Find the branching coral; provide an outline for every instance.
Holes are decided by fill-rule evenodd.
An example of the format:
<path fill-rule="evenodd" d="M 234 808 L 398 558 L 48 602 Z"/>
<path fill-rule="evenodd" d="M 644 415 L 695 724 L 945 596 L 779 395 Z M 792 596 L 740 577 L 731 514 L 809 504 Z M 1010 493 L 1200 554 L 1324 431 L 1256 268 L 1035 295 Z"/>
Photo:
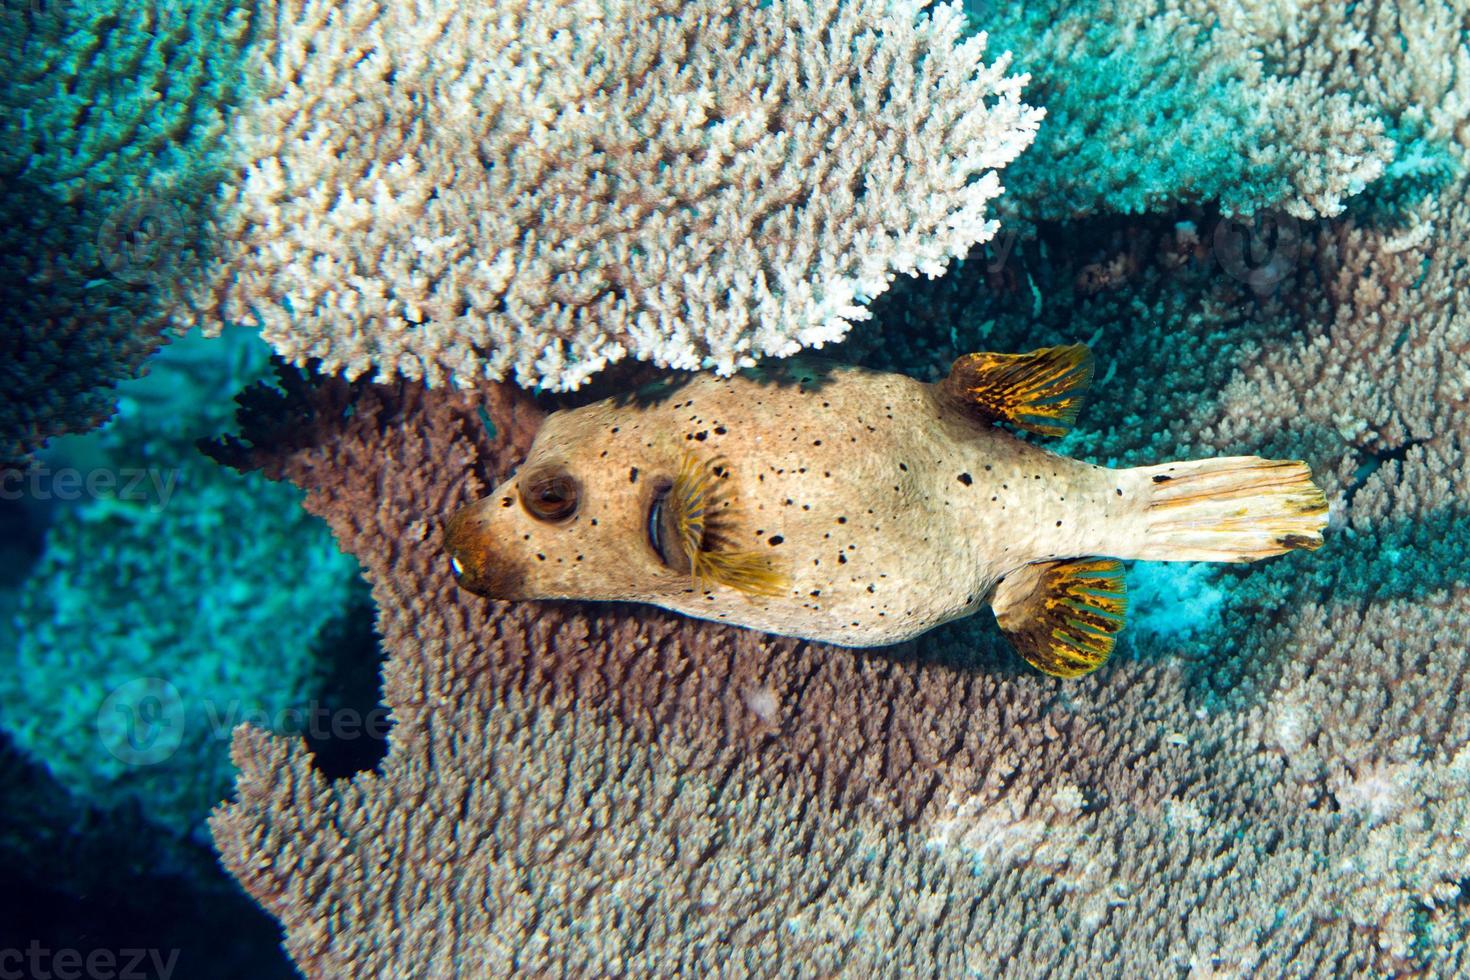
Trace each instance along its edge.
<path fill-rule="evenodd" d="M 839 339 L 897 273 L 934 274 L 996 229 L 987 206 L 1001 190 L 997 172 L 1030 142 L 1041 114 L 1018 101 L 1023 78 L 1006 76 L 1007 57 L 983 64 L 984 38 L 960 40 L 964 19 L 957 6 L 834 0 L 499 3 L 384 4 L 373 0 L 270 0 L 262 5 L 254 100 L 237 113 L 233 137 L 244 173 L 226 188 L 212 236 L 220 254 L 190 294 L 195 310 L 261 324 L 266 338 L 293 362 L 318 357 L 327 370 L 467 383 L 512 371 L 521 383 L 568 390 L 623 356 L 720 371 Z"/>
<path fill-rule="evenodd" d="M 0 721 L 16 744 L 84 804 L 103 810 L 127 806 L 179 837 L 196 830 L 229 779 L 225 738 L 230 727 L 245 716 L 277 722 L 286 709 L 305 710 L 320 674 L 314 642 L 348 606 L 356 565 L 337 550 L 322 525 L 303 512 L 294 488 L 230 472 L 200 455 L 192 443 L 201 432 L 216 432 L 229 408 L 215 396 L 259 376 L 266 360 L 263 343 L 239 333 L 211 342 L 192 336 L 176 341 L 155 360 L 149 377 L 121 385 L 122 411 L 101 431 L 60 441 L 35 466 L 24 490 L 50 502 L 55 512 L 41 560 L 21 586 L 14 622 L 6 625 L 6 659 L 0 675 Z"/>
<path fill-rule="evenodd" d="M 225 112 L 234 99 L 250 23 L 247 9 L 224 0 L 185 4 L 104 0 L 84 3 L 6 3 L 0 16 L 0 181 L 0 383 L 6 394 L 0 409 L 0 464 L 16 463 L 55 434 L 86 431 L 113 414 L 117 381 L 133 376 L 160 342 L 177 300 L 173 285 L 197 267 L 199 226 L 224 157 Z"/>
<path fill-rule="evenodd" d="M 1279 208 L 1301 218 L 1338 215 L 1345 201 L 1382 173 L 1394 147 L 1372 106 L 1350 96 L 1351 89 L 1285 64 L 1262 62 L 1255 37 L 1220 23 L 1219 4 L 1173 0 L 1097 0 L 1085 3 L 971 3 L 981 24 L 991 30 L 993 41 L 1016 51 L 1019 65 L 1037 78 L 1032 98 L 1049 110 L 1035 150 L 1013 168 L 1005 210 L 1033 220 L 1061 220 L 1101 213 L 1160 212 L 1184 204 L 1214 201 L 1232 215 Z"/>
<path fill-rule="evenodd" d="M 327 388 L 314 426 L 273 451 L 262 415 L 233 455 L 296 482 L 368 568 L 390 657 L 383 690 L 397 722 L 381 769 L 332 784 L 315 772 L 303 744 L 248 728 L 237 731 L 238 797 L 212 819 L 225 865 L 285 925 L 287 949 L 309 975 L 367 972 L 431 973 L 452 962 L 488 971 L 658 972 L 711 970 L 734 954 L 749 973 L 786 969 L 1081 974 L 1103 962 L 1144 974 L 1165 965 L 1266 970 L 1403 964 L 1428 951 L 1402 939 L 1422 895 L 1435 898 L 1444 928 L 1458 915 L 1443 877 L 1462 858 L 1444 843 L 1455 811 L 1444 808 L 1425 828 L 1401 823 L 1410 810 L 1335 809 L 1324 792 L 1309 800 L 1277 793 L 1288 759 L 1261 738 L 1255 716 L 1202 702 L 1185 670 L 1127 658 L 1109 667 L 1102 685 L 1066 686 L 1016 669 L 977 625 L 954 626 L 893 656 L 859 654 L 613 606 L 485 604 L 456 591 L 438 547 L 441 519 L 513 463 L 528 444 L 536 413 L 502 388 L 463 394 L 369 388 L 348 413 L 342 387 Z M 1437 862 L 1400 870 L 1375 856 L 1394 833 Z M 1372 873 L 1322 873 L 1323 855 L 1352 856 Z M 488 444 L 477 408 L 494 418 L 500 440 Z M 1342 773 L 1320 772 L 1317 786 L 1342 788 Z"/>
<path fill-rule="evenodd" d="M 1101 374 L 1071 449 L 1127 462 L 1214 451 L 1303 455 L 1329 486 L 1336 522 L 1325 549 L 1250 570 L 1179 576 L 1216 594 L 1218 628 L 1140 631 L 1091 683 L 1062 684 L 1019 672 L 980 623 L 955 624 L 886 656 L 835 650 L 610 606 L 481 605 L 456 592 L 437 552 L 438 519 L 515 463 L 535 414 L 498 387 L 467 393 L 371 388 L 348 414 L 342 385 L 327 388 L 318 425 L 273 448 L 263 425 L 235 458 L 296 482 L 368 569 L 390 650 L 384 693 L 399 722 L 381 769 L 333 784 L 316 775 L 303 745 L 246 728 L 237 734 L 238 796 L 212 823 L 226 866 L 284 923 L 289 951 L 310 975 L 467 969 L 585 973 L 778 972 L 1039 976 L 1470 974 L 1465 882 L 1470 876 L 1470 723 L 1462 709 L 1470 617 L 1467 389 L 1467 198 L 1452 176 L 1466 161 L 1466 13 L 1453 4 L 1225 7 L 1217 33 L 1259 39 L 1268 71 L 1294 71 L 1380 113 L 1403 153 L 1333 225 L 1223 226 L 1208 208 L 1163 218 L 1047 227 L 1006 261 L 884 298 L 871 360 L 933 373 L 964 349 L 1093 339 Z M 1278 250 L 1262 267 L 1246 247 L 1222 264 L 1222 240 L 1260 234 Z M 1077 285 L 1088 265 L 1120 270 L 1089 293 Z M 503 425 L 492 447 L 476 417 L 480 403 Z M 1292 13 L 1268 30 L 1266 9 Z M 1404 41 L 1364 47 L 1365 35 Z"/>

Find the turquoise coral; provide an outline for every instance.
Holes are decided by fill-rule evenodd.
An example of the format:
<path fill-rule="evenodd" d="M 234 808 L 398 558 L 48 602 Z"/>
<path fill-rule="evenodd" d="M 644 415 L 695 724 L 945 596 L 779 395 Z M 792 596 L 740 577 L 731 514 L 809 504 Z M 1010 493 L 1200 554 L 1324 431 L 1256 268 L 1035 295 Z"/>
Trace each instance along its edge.
<path fill-rule="evenodd" d="M 199 262 L 199 233 L 210 195 L 227 159 L 225 118 L 243 80 L 241 62 L 250 27 L 249 7 L 224 0 L 183 3 L 90 0 L 82 3 L 5 3 L 0 13 L 0 222 L 0 382 L 6 395 L 0 407 L 0 464 L 16 464 L 54 435 L 90 430 L 114 413 L 116 382 L 137 375 L 147 357 L 164 342 L 177 283 Z"/>
<path fill-rule="evenodd" d="M 42 558 L 21 587 L 13 629 L 15 648 L 0 674 L 1 721 L 15 743 L 83 801 L 102 810 L 129 804 L 176 836 L 195 830 L 228 783 L 227 741 L 230 727 L 247 718 L 268 722 L 307 705 L 321 678 L 316 643 L 333 620 L 349 608 L 357 566 L 337 549 L 325 527 L 301 511 L 299 492 L 222 468 L 194 449 L 194 439 L 220 431 L 231 404 L 219 397 L 261 376 L 265 346 L 238 329 L 217 342 L 193 336 L 174 342 L 154 361 L 149 377 L 122 385 L 122 413 L 98 433 L 59 440 L 37 465 L 42 478 L 70 469 L 117 475 L 110 493 L 57 504 Z M 60 478 L 39 484 L 43 494 L 70 496 Z M 133 473 L 146 478 L 129 489 Z"/>
<path fill-rule="evenodd" d="M 1162 0 L 1090 0 L 1084 3 L 1040 2 L 970 4 L 991 43 L 1016 52 L 1016 66 L 1033 74 L 1031 96 L 1049 112 L 1033 151 L 1008 169 L 1004 210 L 1033 221 L 1064 220 L 1099 214 L 1159 213 L 1184 204 L 1216 203 L 1225 214 L 1248 214 L 1265 209 L 1284 209 L 1300 217 L 1339 214 L 1343 200 L 1356 194 L 1381 173 L 1393 150 L 1378 114 L 1342 93 L 1325 93 L 1289 76 L 1272 75 L 1253 51 L 1220 26 L 1213 14 Z"/>

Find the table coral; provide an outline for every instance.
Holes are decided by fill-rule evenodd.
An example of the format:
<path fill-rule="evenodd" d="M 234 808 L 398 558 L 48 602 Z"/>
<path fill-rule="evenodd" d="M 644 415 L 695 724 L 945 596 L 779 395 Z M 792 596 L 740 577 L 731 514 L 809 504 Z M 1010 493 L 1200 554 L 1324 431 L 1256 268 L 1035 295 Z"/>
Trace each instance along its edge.
<path fill-rule="evenodd" d="M 1220 30 L 1256 31 L 1271 70 L 1297 70 L 1378 113 L 1400 148 L 1384 175 L 1330 224 L 1222 225 L 1217 211 L 1046 227 L 1004 263 L 880 300 L 871 358 L 936 373 L 963 348 L 1093 339 L 1107 396 L 1090 403 L 1070 447 L 1109 462 L 1252 447 L 1305 455 L 1330 486 L 1336 529 L 1318 554 L 1207 577 L 1219 624 L 1191 632 L 1140 631 L 1091 684 L 1058 684 L 1016 670 L 980 623 L 957 624 L 890 654 L 860 654 L 679 621 L 646 609 L 568 604 L 485 606 L 456 593 L 436 551 L 438 516 L 482 490 L 526 448 L 535 413 L 501 388 L 466 394 L 377 388 L 297 441 L 237 455 L 295 482 L 367 566 L 390 647 L 384 694 L 400 722 L 382 767 L 344 782 L 321 779 L 301 744 L 245 728 L 237 734 L 238 798 L 217 811 L 212 827 L 228 868 L 284 923 L 287 949 L 309 975 L 466 969 L 589 973 L 705 971 L 990 975 L 1464 975 L 1470 968 L 1464 883 L 1470 876 L 1470 723 L 1460 709 L 1470 620 L 1467 424 L 1466 213 L 1466 13 L 1453 4 L 1365 4 L 1299 11 L 1279 24 L 1243 4 L 1225 10 Z M 1291 246 L 1268 280 L 1220 261 L 1219 228 Z M 1075 286 L 1094 249 L 1131 254 L 1122 276 L 1087 295 Z M 491 446 L 475 417 L 483 400 L 503 435 Z M 1404 39 L 1365 54 L 1353 33 Z"/>
<path fill-rule="evenodd" d="M 1237 27 L 1238 17 L 1220 17 L 1219 4 L 1178 0 L 1091 0 L 1085 3 L 994 4 L 973 0 L 970 6 L 995 43 L 1016 51 L 1018 65 L 1036 78 L 1030 96 L 1050 112 L 1033 150 L 1007 174 L 1011 193 L 1001 203 L 1002 211 L 1030 221 L 1074 219 L 1094 214 L 1160 212 L 1186 203 L 1214 202 L 1229 215 L 1282 209 L 1300 218 L 1339 215 L 1346 201 L 1383 173 L 1395 146 L 1373 104 L 1335 83 L 1280 59 L 1262 59 L 1257 36 Z M 1260 4 L 1262 21 L 1272 5 Z"/>
<path fill-rule="evenodd" d="M 225 0 L 183 4 L 99 0 L 86 3 L 5 3 L 0 14 L 0 206 L 0 386 L 0 465 L 18 463 L 52 436 L 90 430 L 114 413 L 117 381 L 137 375 L 148 356 L 162 344 L 179 299 L 174 286 L 198 267 L 200 226 L 224 160 L 225 115 L 234 100 L 250 25 L 248 9 Z"/>
<path fill-rule="evenodd" d="M 1468 858 L 1451 835 L 1464 801 L 1457 783 L 1424 762 L 1387 771 L 1395 790 L 1434 809 L 1372 805 L 1361 771 L 1308 771 L 1318 795 L 1281 795 L 1277 787 L 1293 763 L 1252 713 L 1211 704 L 1182 667 L 1125 657 L 1097 685 L 1067 686 L 1013 668 L 996 639 L 972 622 L 888 654 L 863 654 L 677 619 L 654 610 L 608 605 L 482 603 L 456 590 L 438 546 L 442 519 L 513 465 L 529 443 L 538 412 L 511 391 L 436 392 L 372 387 L 350 403 L 337 385 L 316 400 L 311 431 L 255 423 L 230 455 L 308 488 L 308 508 L 324 516 L 368 569 L 389 654 L 383 689 L 396 723 L 380 769 L 332 783 L 319 776 L 302 744 L 247 727 L 236 731 L 237 795 L 211 822 L 226 867 L 284 924 L 287 949 L 308 976 L 370 972 L 431 973 L 452 963 L 476 971 L 708 972 L 735 955 L 745 972 L 887 970 L 1032 976 L 1044 969 L 1081 974 L 1103 962 L 1144 974 L 1164 964 L 1236 969 L 1391 968 L 1430 954 L 1414 934 L 1423 900 L 1438 902 L 1430 935 L 1444 936 L 1458 918 L 1453 874 Z M 1416 862 L 1398 867 L 1382 849 L 1407 846 Z M 492 445 L 477 414 L 483 405 L 497 424 Z M 1332 786 L 1357 808 L 1330 806 Z"/>
<path fill-rule="evenodd" d="M 1002 190 L 997 173 L 1031 141 L 1041 114 L 1019 101 L 1024 78 L 1007 76 L 1008 56 L 983 63 L 984 37 L 963 38 L 958 4 L 832 0 L 497 3 L 384 4 L 373 0 L 268 0 L 260 5 L 252 99 L 235 113 L 232 138 L 241 171 L 224 187 L 210 235 L 218 253 L 188 295 L 198 315 L 256 323 L 278 351 L 298 364 L 317 357 L 327 371 L 471 383 L 512 373 L 521 384 L 570 390 L 621 357 L 721 371 L 839 339 L 898 273 L 938 275 L 952 258 L 996 233 L 989 205 Z"/>

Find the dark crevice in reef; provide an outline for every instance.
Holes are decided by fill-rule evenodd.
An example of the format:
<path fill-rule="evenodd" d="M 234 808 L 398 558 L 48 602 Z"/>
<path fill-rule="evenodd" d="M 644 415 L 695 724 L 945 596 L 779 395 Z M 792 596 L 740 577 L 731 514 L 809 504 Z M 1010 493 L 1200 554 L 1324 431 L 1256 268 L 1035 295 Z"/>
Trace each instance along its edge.
<path fill-rule="evenodd" d="M 1427 439 L 1410 439 L 1400 445 L 1389 449 L 1377 450 L 1360 448 L 1355 451 L 1361 459 L 1345 492 L 1345 509 L 1349 515 L 1355 498 L 1371 477 L 1387 462 L 1404 462 L 1411 449 L 1428 441 Z"/>
<path fill-rule="evenodd" d="M 374 770 L 386 751 L 386 738 L 390 725 L 387 709 L 382 704 L 380 681 L 385 653 L 375 626 L 375 607 L 366 584 L 360 582 L 344 612 L 323 633 L 314 656 L 326 672 L 316 700 L 305 708 L 301 729 L 318 771 L 327 779 L 348 778 L 358 772 Z"/>

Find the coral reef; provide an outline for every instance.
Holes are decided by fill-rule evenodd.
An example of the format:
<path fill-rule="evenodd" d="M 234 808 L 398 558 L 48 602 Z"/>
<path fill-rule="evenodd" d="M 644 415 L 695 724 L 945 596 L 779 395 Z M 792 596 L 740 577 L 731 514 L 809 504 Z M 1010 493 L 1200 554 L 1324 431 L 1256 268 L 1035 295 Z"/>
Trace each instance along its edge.
<path fill-rule="evenodd" d="M 176 284 L 198 267 L 200 230 L 224 161 L 225 113 L 236 97 L 250 21 L 246 7 L 223 0 L 187 4 L 98 0 L 82 3 L 5 3 L 0 14 L 0 164 L 0 381 L 6 393 L 0 408 L 0 464 L 16 464 L 53 435 L 89 430 L 113 414 L 117 381 L 137 375 L 144 361 L 160 344 L 178 301 Z"/>
<path fill-rule="evenodd" d="M 1049 112 L 1034 149 L 1009 172 L 1002 210 L 1032 221 L 1073 219 L 1095 214 L 1157 212 L 1183 204 L 1214 202 L 1228 215 L 1276 208 L 1303 219 L 1340 214 L 1345 201 L 1382 173 L 1394 146 L 1372 104 L 1352 97 L 1347 88 L 1293 65 L 1259 56 L 1260 37 L 1220 15 L 1220 4 L 1174 0 L 1092 0 L 1083 4 L 1054 2 L 1009 4 L 971 1 L 969 8 L 997 46 L 1016 52 L 1017 65 L 1035 78 L 1029 96 Z"/>
<path fill-rule="evenodd" d="M 211 823 L 226 866 L 285 926 L 287 950 L 307 974 L 464 970 L 591 973 L 782 972 L 948 975 L 1463 975 L 1469 972 L 1470 724 L 1462 710 L 1470 590 L 1462 555 L 1470 548 L 1467 276 L 1470 14 L 1449 2 L 1225 5 L 1203 42 L 1259 47 L 1261 71 L 1327 94 L 1353 121 L 1342 175 L 1376 157 L 1375 117 L 1398 147 L 1383 176 L 1328 223 L 1275 212 L 1299 200 L 1326 215 L 1343 204 L 1278 159 L 1244 201 L 1223 202 L 1219 183 L 1172 184 L 1138 216 L 1108 189 L 1118 171 L 1070 170 L 1093 182 L 1080 209 L 1037 190 L 1037 215 L 1101 212 L 1086 222 L 1036 225 L 1034 238 L 938 282 L 903 284 L 880 299 L 846 351 L 934 378 L 956 353 L 1089 339 L 1098 353 L 1100 391 L 1064 449 L 1109 463 L 1242 450 L 1304 456 L 1327 485 L 1335 517 L 1326 548 L 1247 571 L 1188 569 L 1174 586 L 1210 597 L 1210 613 L 1187 628 L 1137 629 L 1092 682 L 1056 683 L 1017 669 L 982 622 L 957 623 L 888 654 L 857 654 L 614 606 L 481 604 L 455 591 L 437 550 L 439 520 L 514 464 L 536 421 L 530 402 L 497 387 L 462 393 L 331 385 L 315 398 L 317 427 L 251 425 L 233 458 L 296 483 L 368 570 L 389 652 L 384 693 L 398 720 L 380 769 L 335 782 L 318 775 L 303 744 L 245 727 L 235 737 L 239 795 Z M 483 404 L 498 424 L 493 445 L 476 417 Z"/>
<path fill-rule="evenodd" d="M 996 638 L 972 621 L 887 655 L 859 654 L 611 605 L 481 603 L 456 590 L 438 549 L 441 520 L 524 453 L 538 413 L 523 397 L 497 387 L 463 394 L 373 387 L 353 402 L 339 383 L 314 402 L 312 431 L 255 420 L 232 456 L 308 488 L 307 503 L 365 563 L 390 653 L 383 688 L 396 722 L 381 769 L 331 783 L 315 771 L 304 744 L 247 727 L 237 731 L 238 798 L 211 821 L 225 865 L 285 925 L 287 950 L 308 975 L 372 972 L 430 973 L 452 962 L 472 971 L 664 972 L 713 969 L 734 953 L 745 971 L 867 969 L 998 975 L 1081 973 L 1103 962 L 1144 974 L 1165 966 L 1270 971 L 1405 968 L 1449 941 L 1464 918 L 1455 900 L 1467 857 L 1454 834 L 1463 800 L 1454 781 L 1464 762 L 1293 773 L 1294 791 L 1279 790 L 1301 746 L 1275 740 L 1314 737 L 1313 719 L 1267 724 L 1259 712 L 1218 705 L 1194 683 L 1194 666 L 1132 655 L 1106 667 L 1102 684 L 1068 686 L 1015 669 Z M 477 413 L 484 407 L 499 433 L 491 445 Z M 1312 559 L 1281 562 L 1297 575 Z"/>
<path fill-rule="evenodd" d="M 349 605 L 357 565 L 337 549 L 325 527 L 301 510 L 299 493 L 287 486 L 231 472 L 198 453 L 194 439 L 219 431 L 231 409 L 219 396 L 261 377 L 268 351 L 258 339 L 238 330 L 218 340 L 182 337 L 159 354 L 148 377 L 120 385 L 121 410 L 111 424 L 92 434 L 59 439 L 33 464 L 24 491 L 50 503 L 53 514 L 39 562 L 19 586 L 12 623 L 3 628 L 8 656 L 0 678 L 0 721 L 19 750 L 41 764 L 84 805 L 101 810 L 128 806 L 180 838 L 196 830 L 229 781 L 227 731 L 245 716 L 268 724 L 307 704 L 319 680 L 315 641 Z"/>
<path fill-rule="evenodd" d="M 622 357 L 721 371 L 839 339 L 899 273 L 938 275 L 950 260 L 997 230 L 988 205 L 1002 190 L 996 173 L 1030 142 L 1041 114 L 1018 100 L 1023 78 L 1006 76 L 1007 57 L 983 64 L 984 38 L 963 39 L 959 4 L 831 0 L 502 3 L 383 4 L 374 0 L 265 0 L 258 11 L 262 39 L 252 53 L 252 100 L 236 113 L 232 139 L 242 173 L 223 188 L 210 234 L 217 252 L 188 295 L 200 317 L 257 322 L 276 350 L 297 364 L 316 357 L 327 371 L 469 383 L 511 372 L 523 384 L 570 390 Z"/>

